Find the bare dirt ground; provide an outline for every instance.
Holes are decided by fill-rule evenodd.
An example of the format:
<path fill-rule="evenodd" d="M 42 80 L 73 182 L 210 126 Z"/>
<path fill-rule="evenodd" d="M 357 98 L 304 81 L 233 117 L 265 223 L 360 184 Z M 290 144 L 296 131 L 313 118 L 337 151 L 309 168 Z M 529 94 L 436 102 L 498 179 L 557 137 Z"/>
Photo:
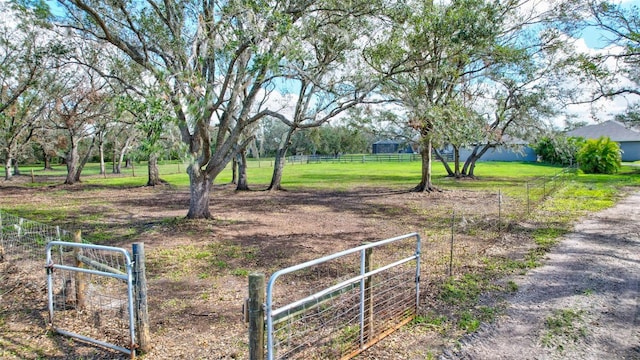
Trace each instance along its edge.
<path fill-rule="evenodd" d="M 640 193 L 636 192 L 613 207 L 589 217 L 577 224 L 573 232 L 565 236 L 561 243 L 548 256 L 545 265 L 516 280 L 520 290 L 509 301 L 509 306 L 505 316 L 493 324 L 484 325 L 477 333 L 467 336 L 459 346 L 446 350 L 441 359 L 640 359 L 640 308 L 639 304 L 640 256 Z"/>
<path fill-rule="evenodd" d="M 247 290 L 246 272 L 262 272 L 268 275 L 281 268 L 359 245 L 364 242 L 383 239 L 415 231 L 421 233 L 449 226 L 433 215 L 456 204 L 483 212 L 489 208 L 494 195 L 457 190 L 433 194 L 421 194 L 385 189 L 358 189 L 344 192 L 304 191 L 270 193 L 258 191 L 235 193 L 232 186 L 217 186 L 211 200 L 214 221 L 187 221 L 183 219 L 188 205 L 188 190 L 167 187 L 116 189 L 83 185 L 28 188 L 15 183 L 0 183 L 0 208 L 36 209 L 41 218 L 32 220 L 51 223 L 70 230 L 81 228 L 85 237 L 101 238 L 100 243 L 129 248 L 132 241 L 145 242 L 153 349 L 143 359 L 247 359 L 247 329 L 242 320 L 241 309 Z M 514 306 L 498 324 L 509 323 L 520 306 L 524 312 L 542 314 L 534 328 L 517 328 L 542 353 L 529 358 L 550 358 L 569 353 L 571 346 L 563 346 L 562 352 L 540 345 L 541 319 L 555 308 L 569 308 L 578 311 L 588 331 L 576 344 L 594 349 L 601 343 L 598 327 L 606 323 L 606 333 L 615 333 L 625 339 L 608 345 L 606 354 L 637 354 L 638 336 L 636 316 L 628 317 L 636 303 L 638 265 L 638 208 L 640 199 L 637 194 L 623 203 L 627 208 L 615 208 L 588 221 L 605 221 L 613 226 L 601 236 L 589 235 L 579 246 L 587 244 L 593 248 L 574 248 L 571 244 L 577 241 L 569 238 L 550 255 L 549 264 L 558 256 L 571 256 L 557 261 L 574 265 L 568 272 L 537 270 L 529 277 L 519 278 L 520 290 L 512 300 Z M 52 334 L 47 329 L 44 272 L 14 266 L 5 262 L 0 270 L 7 281 L 0 285 L 0 359 L 107 359 L 126 358 L 119 354 Z M 523 354 L 508 336 L 503 337 L 512 347 L 513 353 L 493 345 L 488 334 L 494 334 L 493 326 L 483 327 L 479 335 L 469 336 L 458 350 L 449 331 L 445 337 L 439 329 L 416 326 L 402 329 L 358 357 L 362 359 L 426 359 L 444 352 L 447 358 L 498 358 L 503 350 L 506 358 L 522 358 Z M 490 242 L 464 244 L 466 252 L 490 251 L 493 255 L 508 256 L 521 254 L 531 245 L 520 237 L 508 234 Z M 584 303 L 576 305 L 551 305 L 551 299 L 584 298 Z M 501 349 L 488 356 L 474 352 L 476 348 Z M 548 298 L 529 297 L 534 293 L 558 292 Z M 598 239 L 609 239 L 608 248 L 599 248 Z M 571 287 L 576 277 L 589 283 Z M 428 256 L 439 257 L 432 244 Z M 593 230 L 577 227 L 578 233 L 587 234 Z M 205 251 L 212 255 L 200 258 L 196 255 Z M 60 217 L 61 209 L 69 215 Z M 531 320 L 518 318 L 514 322 Z"/>

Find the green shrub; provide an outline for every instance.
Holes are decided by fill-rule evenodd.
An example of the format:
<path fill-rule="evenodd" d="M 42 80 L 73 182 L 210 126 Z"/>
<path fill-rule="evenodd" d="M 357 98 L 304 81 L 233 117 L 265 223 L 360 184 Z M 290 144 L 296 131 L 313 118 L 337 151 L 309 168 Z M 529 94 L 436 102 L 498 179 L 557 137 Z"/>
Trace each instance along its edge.
<path fill-rule="evenodd" d="M 601 174 L 615 174 L 621 167 L 621 151 L 618 143 L 612 141 L 607 137 L 602 137 L 600 138 L 587 140 L 577 154 L 577 159 L 581 170 L 586 173 Z"/>
<path fill-rule="evenodd" d="M 584 142 L 581 138 L 558 136 L 554 137 L 543 137 L 534 147 L 536 154 L 540 156 L 544 162 L 547 162 L 552 164 L 567 165 L 573 164 L 575 162 L 576 154 Z"/>

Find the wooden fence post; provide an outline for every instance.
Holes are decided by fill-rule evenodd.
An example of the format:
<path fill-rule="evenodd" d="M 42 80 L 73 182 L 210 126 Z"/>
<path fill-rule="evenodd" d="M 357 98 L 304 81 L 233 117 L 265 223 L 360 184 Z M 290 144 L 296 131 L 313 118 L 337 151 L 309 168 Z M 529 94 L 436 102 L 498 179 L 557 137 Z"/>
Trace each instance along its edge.
<path fill-rule="evenodd" d="M 137 344 L 140 350 L 144 353 L 151 351 L 151 344 L 149 324 L 147 297 L 147 287 L 145 261 L 144 243 L 133 243 L 132 246 L 133 262 L 134 260 L 133 269 L 134 301 L 136 326 Z"/>
<path fill-rule="evenodd" d="M 77 271 L 75 274 L 75 294 L 76 306 L 78 310 L 84 309 L 85 305 L 85 290 L 86 286 L 84 273 Z M 74 247 L 74 251 L 75 267 L 79 268 L 83 268 L 84 266 L 83 262 L 79 259 L 82 254 L 82 249 L 78 247 Z M 81 230 L 76 230 L 73 235 L 73 241 L 76 243 L 82 243 Z"/>
<path fill-rule="evenodd" d="M 372 285 L 372 276 L 366 276 L 364 283 L 364 335 L 366 339 L 365 343 L 369 341 L 374 337 L 374 307 Z M 369 248 L 365 250 L 364 269 L 365 273 L 371 271 L 371 257 L 373 252 L 373 248 Z"/>
<path fill-rule="evenodd" d="M 249 326 L 249 360 L 264 360 L 265 356 L 265 348 L 264 350 L 265 340 L 264 310 L 263 306 L 265 299 L 265 275 L 263 274 L 254 273 L 249 275 L 249 299 L 248 304 Z"/>

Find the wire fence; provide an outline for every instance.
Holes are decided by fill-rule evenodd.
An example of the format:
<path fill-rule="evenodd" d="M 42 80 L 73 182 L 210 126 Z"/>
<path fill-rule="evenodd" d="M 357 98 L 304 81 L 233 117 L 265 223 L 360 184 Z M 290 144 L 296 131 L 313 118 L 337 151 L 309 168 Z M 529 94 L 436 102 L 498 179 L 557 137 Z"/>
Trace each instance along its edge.
<path fill-rule="evenodd" d="M 493 252 L 509 246 L 494 246 L 499 243 L 506 245 L 511 242 L 518 242 L 517 238 L 512 238 L 512 229 L 521 223 L 532 218 L 532 213 L 552 194 L 564 185 L 576 173 L 574 168 L 560 170 L 556 175 L 537 178 L 527 182 L 518 190 L 512 190 L 506 194 L 500 190 L 480 196 L 472 196 L 474 202 L 454 204 L 445 217 L 437 220 L 439 226 L 435 228 L 425 229 L 426 235 L 423 241 L 425 274 L 424 280 L 439 285 L 448 277 L 463 275 L 483 266 L 487 257 L 502 255 Z"/>

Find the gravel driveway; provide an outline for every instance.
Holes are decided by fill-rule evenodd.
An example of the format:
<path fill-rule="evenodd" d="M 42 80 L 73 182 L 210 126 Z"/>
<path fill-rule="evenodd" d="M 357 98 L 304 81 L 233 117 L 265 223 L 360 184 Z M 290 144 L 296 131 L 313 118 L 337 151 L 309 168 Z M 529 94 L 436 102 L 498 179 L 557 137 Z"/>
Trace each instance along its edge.
<path fill-rule="evenodd" d="M 578 224 L 548 255 L 543 266 L 515 279 L 519 290 L 509 301 L 505 315 L 492 324 L 482 326 L 479 331 L 464 338 L 458 347 L 445 351 L 442 360 L 455 359 L 640 359 L 640 309 L 638 305 L 640 270 L 640 192 L 635 192 L 621 201 L 614 207 L 590 216 Z"/>

